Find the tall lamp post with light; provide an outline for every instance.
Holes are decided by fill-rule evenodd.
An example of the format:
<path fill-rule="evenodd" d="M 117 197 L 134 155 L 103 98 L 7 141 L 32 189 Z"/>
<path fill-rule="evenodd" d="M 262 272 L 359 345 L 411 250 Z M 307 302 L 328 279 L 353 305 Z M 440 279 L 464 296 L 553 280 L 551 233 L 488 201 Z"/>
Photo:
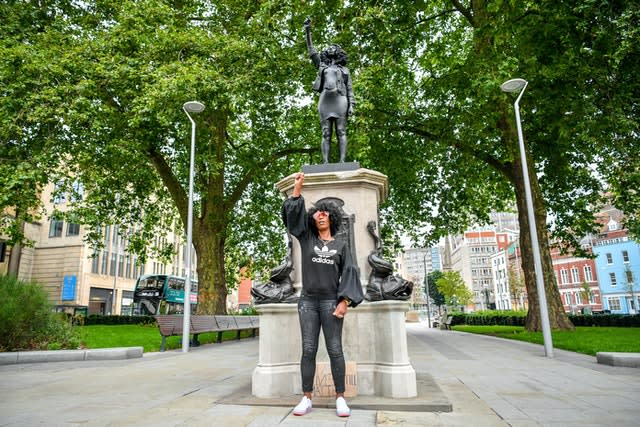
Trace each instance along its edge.
<path fill-rule="evenodd" d="M 187 275 L 184 290 L 184 301 L 182 347 L 182 352 L 189 352 L 190 323 L 191 305 L 190 303 L 191 295 L 192 264 L 192 238 L 193 216 L 193 198 L 194 176 L 195 146 L 196 124 L 189 113 L 199 113 L 203 111 L 205 107 L 202 103 L 195 101 L 190 101 L 183 104 L 183 109 L 191 122 L 192 126 L 190 152 L 189 181 L 188 209 L 187 228 L 186 265 Z"/>
<path fill-rule="evenodd" d="M 536 285 L 538 296 L 545 352 L 546 357 L 553 357 L 553 347 L 543 275 L 539 244 L 536 225 L 527 160 L 523 137 L 519 108 L 519 102 L 528 84 L 526 80 L 520 78 L 516 78 L 504 82 L 501 86 L 501 90 L 505 92 L 520 92 L 514 104 L 523 177 L 524 181 L 525 193 L 530 235 L 534 261 L 534 266 L 536 277 Z"/>
<path fill-rule="evenodd" d="M 430 299 L 429 286 L 427 276 L 426 260 L 427 254 L 426 252 L 423 257 L 424 275 L 424 283 L 426 294 L 427 309 L 427 313 L 428 327 L 431 328 L 430 309 Z"/>

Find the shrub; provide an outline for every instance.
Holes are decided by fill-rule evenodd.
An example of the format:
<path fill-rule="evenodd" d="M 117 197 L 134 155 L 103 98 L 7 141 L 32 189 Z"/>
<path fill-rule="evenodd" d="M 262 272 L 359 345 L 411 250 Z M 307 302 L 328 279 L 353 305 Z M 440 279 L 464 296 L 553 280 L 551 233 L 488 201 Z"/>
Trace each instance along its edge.
<path fill-rule="evenodd" d="M 526 315 L 526 311 L 516 311 L 486 310 L 488 311 L 483 311 L 466 314 L 456 314 L 452 320 L 452 325 L 466 324 L 467 325 L 493 325 L 516 326 L 524 326 Z"/>
<path fill-rule="evenodd" d="M 569 317 L 575 326 L 589 326 L 612 327 L 640 327 L 640 315 L 609 314 L 597 315 L 583 315 L 569 315 Z"/>
<path fill-rule="evenodd" d="M 14 276 L 0 276 L 0 351 L 30 350 L 37 349 L 77 348 L 80 341 L 70 323 L 66 318 L 52 311 L 52 306 L 49 301 L 47 292 L 38 283 L 18 281 Z"/>
<path fill-rule="evenodd" d="M 156 326 L 156 321 L 153 316 L 141 315 L 103 315 L 93 314 L 88 316 L 84 321 L 84 325 L 122 325 L 126 324 L 141 325 L 151 325 Z"/>

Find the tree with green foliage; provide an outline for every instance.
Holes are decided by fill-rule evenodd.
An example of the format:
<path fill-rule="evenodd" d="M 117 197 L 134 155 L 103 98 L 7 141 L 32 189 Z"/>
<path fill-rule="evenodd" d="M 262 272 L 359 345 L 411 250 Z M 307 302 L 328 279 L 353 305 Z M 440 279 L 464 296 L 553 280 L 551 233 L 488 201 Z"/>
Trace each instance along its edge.
<path fill-rule="evenodd" d="M 438 288 L 437 281 L 441 278 L 443 274 L 441 270 L 437 270 L 432 272 L 427 275 L 427 284 L 429 291 L 429 295 L 434 305 L 438 307 L 439 312 L 441 312 L 441 308 L 445 303 L 445 298 Z"/>
<path fill-rule="evenodd" d="M 304 85 L 313 81 L 315 71 L 306 60 L 301 29 L 304 15 L 293 14 L 284 5 L 224 1 L 220 2 L 147 0 L 86 3 L 59 1 L 43 3 L 9 2 L 1 6 L 3 63 L 2 140 L 9 141 L 8 168 L 23 169 L 35 176 L 13 174 L 15 187 L 3 189 L 2 207 L 13 206 L 23 214 L 36 204 L 38 189 L 47 182 L 57 182 L 59 192 L 83 188 L 65 214 L 69 220 L 87 225 L 91 231 L 106 223 L 131 230 L 129 250 L 143 257 L 151 248 L 169 258 L 176 249 L 171 245 L 154 248 L 149 243 L 179 220 L 177 231 L 187 222 L 190 124 L 182 108 L 183 102 L 195 99 L 205 103 L 206 109 L 197 116 L 197 137 L 193 241 L 198 260 L 199 310 L 205 313 L 225 313 L 228 285 L 236 284 L 234 274 L 252 252 L 274 263 L 285 254 L 281 239 L 282 228 L 276 220 L 281 199 L 273 183 L 296 170 L 318 150 L 313 106 L 304 104 Z M 99 245 L 100 233 L 90 232 L 88 237 Z M 14 197 L 24 187 L 25 202 Z M 42 151 L 44 160 L 34 159 Z M 41 17 L 30 22 L 29 16 Z"/>
<path fill-rule="evenodd" d="M 487 220 L 489 211 L 518 208 L 523 267 L 529 301 L 528 330 L 540 330 L 539 310 L 512 97 L 499 91 L 501 83 L 515 76 L 530 81 L 520 105 L 552 328 L 572 329 L 560 300 L 547 243 L 549 235 L 574 242 L 594 228 L 593 214 L 603 189 L 611 190 L 631 220 L 637 216 L 638 194 L 627 190 L 630 176 L 615 180 L 626 170 L 637 171 L 638 129 L 638 7 L 637 1 L 457 1 L 306 2 L 294 8 L 275 2 L 250 3 L 233 1 L 106 1 L 90 4 L 58 0 L 46 3 L 5 2 L 0 7 L 3 98 L 0 102 L 2 140 L 11 142 L 11 168 L 45 165 L 46 176 L 30 180 L 25 175 L 12 189 L 29 188 L 27 201 L 37 194 L 37 186 L 58 176 L 81 179 L 88 195 L 73 211 L 86 224 L 145 222 L 132 238 L 132 248 L 143 252 L 150 237 L 170 221 L 161 215 L 176 209 L 185 224 L 189 125 L 180 108 L 185 100 L 201 100 L 208 108 L 198 116 L 195 240 L 200 279 L 206 311 L 222 312 L 229 279 L 225 269 L 256 253 L 273 260 L 285 252 L 277 240 L 279 198 L 272 183 L 319 155 L 317 117 L 308 96 L 315 72 L 306 57 L 301 24 L 309 15 L 320 35 L 317 44 L 339 43 L 348 53 L 358 106 L 349 130 L 349 157 L 389 176 L 391 192 L 383 211 L 382 234 L 409 232 L 424 242 Z M 43 146 L 42 156 L 29 163 L 29 156 Z"/>
<path fill-rule="evenodd" d="M 461 306 L 465 306 L 472 303 L 474 299 L 472 291 L 467 287 L 459 272 L 455 271 L 447 271 L 449 272 L 444 272 L 436 282 L 437 289 L 443 296 L 445 300 L 445 304 L 456 309 Z"/>
<path fill-rule="evenodd" d="M 352 43 L 359 45 L 356 92 L 360 93 L 358 129 L 366 128 L 359 145 L 361 160 L 389 176 L 392 191 L 388 201 L 387 229 L 416 233 L 422 220 L 429 225 L 425 239 L 463 230 L 471 224 L 488 222 L 488 212 L 516 207 L 519 219 L 523 268 L 529 303 L 528 330 L 541 330 L 541 322 L 522 171 L 513 105 L 514 95 L 500 92 L 501 83 L 518 76 L 530 82 L 520 103 L 528 164 L 550 321 L 553 329 L 574 328 L 564 311 L 556 283 L 548 243 L 550 236 L 574 243 L 596 228 L 595 217 L 606 182 L 613 184 L 624 159 L 637 159 L 639 150 L 637 110 L 639 49 L 637 42 L 639 9 L 637 2 L 504 1 L 476 1 L 442 0 L 405 3 L 383 2 L 360 4 L 338 11 L 335 20 L 340 32 L 356 35 Z"/>

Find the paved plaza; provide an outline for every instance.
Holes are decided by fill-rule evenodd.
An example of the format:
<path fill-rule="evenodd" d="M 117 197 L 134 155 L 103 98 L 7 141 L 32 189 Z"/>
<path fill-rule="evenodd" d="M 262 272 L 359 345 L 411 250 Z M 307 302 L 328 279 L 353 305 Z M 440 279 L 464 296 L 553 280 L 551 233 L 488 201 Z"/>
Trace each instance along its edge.
<path fill-rule="evenodd" d="M 412 399 L 394 399 L 360 396 L 347 400 L 353 409 L 351 418 L 337 418 L 331 400 L 315 399 L 313 412 L 303 417 L 295 417 L 291 411 L 299 396 L 268 400 L 251 397 L 251 376 L 258 359 L 258 338 L 202 346 L 185 353 L 178 351 L 145 354 L 142 358 L 18 364 L 0 366 L 0 426 L 255 426 L 576 426 L 640 426 L 640 369 L 596 364 L 596 358 L 554 349 L 554 358 L 545 358 L 543 346 L 451 331 L 429 329 L 425 323 L 407 323 L 409 354 L 419 382 L 419 397 Z"/>

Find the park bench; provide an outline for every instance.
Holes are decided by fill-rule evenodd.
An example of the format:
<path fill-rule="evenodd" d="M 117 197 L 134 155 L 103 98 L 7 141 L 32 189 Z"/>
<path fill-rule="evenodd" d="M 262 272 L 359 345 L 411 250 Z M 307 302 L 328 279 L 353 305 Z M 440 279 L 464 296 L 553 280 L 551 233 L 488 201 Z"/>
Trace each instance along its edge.
<path fill-rule="evenodd" d="M 206 315 L 194 315 L 190 317 L 190 333 L 194 335 L 191 341 L 191 345 L 196 346 L 200 345 L 198 339 L 198 335 L 202 333 L 217 332 L 217 342 L 222 342 L 222 334 L 227 331 L 237 331 L 237 339 L 240 339 L 241 332 L 245 330 L 252 330 L 252 337 L 256 337 L 256 333 L 259 328 L 259 316 Z M 159 315 L 155 316 L 162 339 L 160 351 L 165 351 L 166 338 L 170 336 L 177 336 L 183 334 L 183 323 L 184 319 L 182 315 Z"/>

